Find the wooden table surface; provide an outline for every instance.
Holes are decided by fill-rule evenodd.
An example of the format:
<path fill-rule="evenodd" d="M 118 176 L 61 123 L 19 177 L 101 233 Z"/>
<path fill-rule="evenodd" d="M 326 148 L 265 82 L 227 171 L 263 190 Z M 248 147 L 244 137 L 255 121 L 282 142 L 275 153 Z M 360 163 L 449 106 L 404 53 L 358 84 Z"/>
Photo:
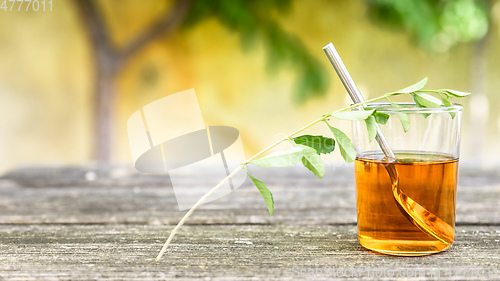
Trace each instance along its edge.
<path fill-rule="evenodd" d="M 0 280 L 228 280 L 329 280 L 333 279 L 436 280 L 500 280 L 500 176 L 498 171 L 483 171 L 461 166 L 458 195 L 456 233 L 454 246 L 446 252 L 422 257 L 397 257 L 378 254 L 362 249 L 357 240 L 354 184 L 352 167 L 328 168 L 324 179 L 318 180 L 308 171 L 299 167 L 255 170 L 255 175 L 267 184 L 275 199 L 275 214 L 271 217 L 261 196 L 249 181 L 229 195 L 199 208 L 178 233 L 163 259 L 157 264 L 154 260 L 170 231 L 185 213 L 178 210 L 173 191 L 167 177 L 159 175 L 144 175 L 125 167 L 96 168 L 90 167 L 41 167 L 20 169 L 4 175 L 0 180 Z M 186 179 L 185 197 L 203 185 L 203 181 L 194 177 Z"/>

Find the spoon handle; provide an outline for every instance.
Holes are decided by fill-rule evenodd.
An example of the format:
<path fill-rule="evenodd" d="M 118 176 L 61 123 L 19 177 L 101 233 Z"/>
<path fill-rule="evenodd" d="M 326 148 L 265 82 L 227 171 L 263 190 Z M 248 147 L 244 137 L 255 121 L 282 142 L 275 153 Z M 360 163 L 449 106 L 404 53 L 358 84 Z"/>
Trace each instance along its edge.
<path fill-rule="evenodd" d="M 338 75 L 349 95 L 355 104 L 364 102 L 364 99 L 353 80 L 344 64 L 334 46 L 331 42 L 322 48 L 324 51 Z M 377 134 L 376 136 L 376 140 L 381 148 L 386 157 L 390 161 L 395 161 L 396 158 L 386 139 L 377 123 L 376 125 Z M 361 106 L 366 107 L 366 104 Z"/>

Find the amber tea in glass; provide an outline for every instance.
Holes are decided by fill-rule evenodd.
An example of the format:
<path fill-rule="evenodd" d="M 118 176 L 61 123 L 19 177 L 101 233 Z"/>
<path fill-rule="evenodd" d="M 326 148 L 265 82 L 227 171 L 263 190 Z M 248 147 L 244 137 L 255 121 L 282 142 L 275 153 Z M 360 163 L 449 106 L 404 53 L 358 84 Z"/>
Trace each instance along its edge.
<path fill-rule="evenodd" d="M 369 105 L 377 108 L 377 112 L 383 112 L 391 115 L 388 122 L 380 127 L 396 157 L 395 161 L 387 158 L 374 141 L 369 143 L 364 122 L 354 122 L 354 141 L 358 154 L 355 163 L 356 193 L 359 243 L 365 248 L 387 254 L 413 256 L 432 254 L 448 249 L 453 242 L 458 169 L 461 114 L 462 107 L 458 105 L 442 108 L 419 108 L 412 104 L 401 104 L 404 108 L 392 108 L 390 104 L 379 103 Z M 396 113 L 406 113 L 410 120 L 410 129 L 405 133 Z M 429 223 L 422 225 L 415 222 L 411 215 L 416 216 Z M 394 190 L 404 194 L 398 202 Z M 389 174 L 390 168 L 396 171 L 396 176 Z M 402 206 L 409 202 L 415 203 Z"/>

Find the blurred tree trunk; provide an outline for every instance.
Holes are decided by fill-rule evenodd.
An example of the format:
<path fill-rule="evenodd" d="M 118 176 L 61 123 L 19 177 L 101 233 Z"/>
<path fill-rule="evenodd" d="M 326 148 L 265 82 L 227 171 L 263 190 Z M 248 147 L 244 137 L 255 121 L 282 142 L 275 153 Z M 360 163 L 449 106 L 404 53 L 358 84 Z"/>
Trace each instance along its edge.
<path fill-rule="evenodd" d="M 93 157 L 100 163 L 110 163 L 112 156 L 114 114 L 113 110 L 116 96 L 115 80 L 120 71 L 128 59 L 144 48 L 147 44 L 163 35 L 167 35 L 173 32 L 183 19 L 190 5 L 190 0 L 177 0 L 173 5 L 172 9 L 163 16 L 154 24 L 148 29 L 139 34 L 125 46 L 118 47 L 113 44 L 112 39 L 104 23 L 103 17 L 96 4 L 97 1 L 89 0 L 74 0 L 77 8 L 80 13 L 94 53 L 95 80 L 94 93 L 94 110 L 93 114 L 94 118 L 93 125 L 94 146 Z"/>

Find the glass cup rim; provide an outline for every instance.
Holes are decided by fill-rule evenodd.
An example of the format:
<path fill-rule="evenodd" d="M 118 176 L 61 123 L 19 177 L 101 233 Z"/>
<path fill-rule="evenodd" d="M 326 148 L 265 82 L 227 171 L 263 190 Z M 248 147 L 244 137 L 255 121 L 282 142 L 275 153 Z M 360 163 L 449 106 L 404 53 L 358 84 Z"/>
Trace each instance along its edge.
<path fill-rule="evenodd" d="M 463 108 L 462 104 L 453 103 L 449 106 L 433 107 L 419 107 L 413 102 L 393 102 L 392 104 L 388 102 L 373 102 L 371 103 L 367 103 L 365 109 L 372 109 L 376 108 L 377 112 L 386 113 L 440 113 L 461 112 Z M 397 107 L 393 107 L 393 103 L 402 106 L 401 108 Z"/>

